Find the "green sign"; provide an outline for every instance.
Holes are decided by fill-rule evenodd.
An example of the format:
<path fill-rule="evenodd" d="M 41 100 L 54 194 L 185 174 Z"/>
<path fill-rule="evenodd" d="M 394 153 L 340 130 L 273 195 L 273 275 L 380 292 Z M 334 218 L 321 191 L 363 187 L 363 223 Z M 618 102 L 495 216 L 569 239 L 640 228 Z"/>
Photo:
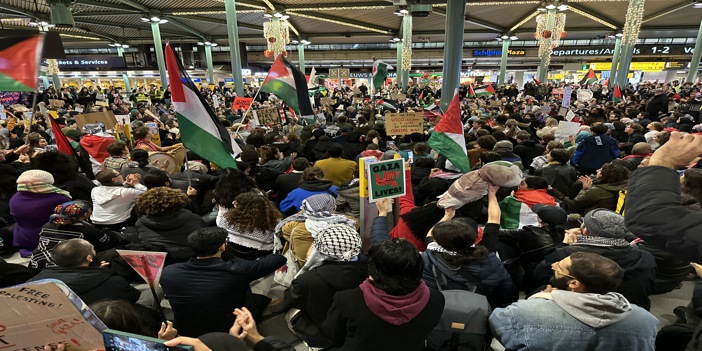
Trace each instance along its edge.
<path fill-rule="evenodd" d="M 401 158 L 391 160 L 371 163 L 367 165 L 368 170 L 369 198 L 369 202 L 375 202 L 382 199 L 399 197 L 405 195 L 405 183 L 404 160 Z"/>

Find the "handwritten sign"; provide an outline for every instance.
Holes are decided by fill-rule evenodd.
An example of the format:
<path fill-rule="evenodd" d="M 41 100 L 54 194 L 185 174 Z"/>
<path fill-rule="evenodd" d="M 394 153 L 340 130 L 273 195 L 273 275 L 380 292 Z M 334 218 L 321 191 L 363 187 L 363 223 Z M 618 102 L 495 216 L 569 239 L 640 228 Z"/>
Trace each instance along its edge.
<path fill-rule="evenodd" d="M 107 129 L 113 129 L 117 123 L 114 113 L 111 110 L 106 112 L 97 112 L 93 113 L 81 114 L 75 116 L 75 120 L 79 128 L 81 128 L 86 124 L 98 124 L 102 123 Z"/>
<path fill-rule="evenodd" d="M 253 102 L 253 98 L 237 97 L 236 97 L 232 105 L 232 109 L 237 110 L 242 109 L 240 110 L 245 110 L 249 108 Z"/>
<path fill-rule="evenodd" d="M 566 86 L 564 90 L 564 94 L 562 104 L 562 106 L 566 107 L 570 107 L 571 103 L 572 93 L 572 86 Z"/>
<path fill-rule="evenodd" d="M 129 250 L 116 250 L 123 259 L 126 262 L 145 280 L 150 287 L 154 287 L 158 285 L 167 253 L 163 252 L 137 251 Z"/>
<path fill-rule="evenodd" d="M 281 123 L 280 112 L 277 107 L 272 107 L 268 108 L 255 110 L 258 122 L 263 125 L 270 125 L 274 124 Z"/>
<path fill-rule="evenodd" d="M 106 327 L 75 294 L 62 282 L 55 280 L 41 280 L 36 282 L 0 289 L 0 310 L 2 314 L 0 321 L 0 350 L 43 350 L 45 345 L 63 343 L 67 345 L 67 350 L 76 351 L 84 351 L 104 349 L 101 331 Z"/>
<path fill-rule="evenodd" d="M 405 195 L 405 175 L 403 158 L 384 161 L 374 162 L 367 165 L 369 192 L 369 202 L 372 203 L 382 199 L 399 197 Z"/>
<path fill-rule="evenodd" d="M 407 113 L 387 113 L 385 117 L 386 121 L 386 130 L 388 135 L 405 135 L 413 133 L 424 133 L 424 120 L 422 112 L 409 112 Z"/>
<path fill-rule="evenodd" d="M 555 134 L 556 140 L 567 140 L 570 136 L 577 135 L 579 131 L 581 125 L 579 123 L 566 121 L 559 121 L 559 124 L 556 130 Z"/>

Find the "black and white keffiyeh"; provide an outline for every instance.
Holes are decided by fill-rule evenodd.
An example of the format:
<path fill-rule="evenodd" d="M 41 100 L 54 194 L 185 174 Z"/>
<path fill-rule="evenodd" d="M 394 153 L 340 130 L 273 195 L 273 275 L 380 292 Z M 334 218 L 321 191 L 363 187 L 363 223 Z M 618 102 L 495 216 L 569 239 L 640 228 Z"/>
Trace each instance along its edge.
<path fill-rule="evenodd" d="M 313 243 L 312 252 L 305 264 L 297 275 L 298 276 L 303 273 L 322 265 L 325 260 L 340 261 L 355 261 L 360 253 L 362 242 L 360 236 L 354 227 L 343 224 L 335 224 L 322 229 L 316 236 Z"/>

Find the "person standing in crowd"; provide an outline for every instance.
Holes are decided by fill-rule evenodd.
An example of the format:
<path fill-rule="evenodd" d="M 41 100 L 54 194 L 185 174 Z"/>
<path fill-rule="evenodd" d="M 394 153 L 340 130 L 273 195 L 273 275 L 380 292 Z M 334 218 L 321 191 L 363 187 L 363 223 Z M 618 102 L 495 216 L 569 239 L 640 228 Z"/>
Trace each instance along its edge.
<path fill-rule="evenodd" d="M 583 175 L 589 175 L 594 173 L 605 164 L 619 157 L 620 153 L 617 141 L 606 134 L 608 129 L 605 125 L 600 124 L 592 126 L 590 130 L 595 134 L 587 137 L 579 143 L 575 152 L 572 158 L 571 163 L 578 168 L 579 172 Z"/>

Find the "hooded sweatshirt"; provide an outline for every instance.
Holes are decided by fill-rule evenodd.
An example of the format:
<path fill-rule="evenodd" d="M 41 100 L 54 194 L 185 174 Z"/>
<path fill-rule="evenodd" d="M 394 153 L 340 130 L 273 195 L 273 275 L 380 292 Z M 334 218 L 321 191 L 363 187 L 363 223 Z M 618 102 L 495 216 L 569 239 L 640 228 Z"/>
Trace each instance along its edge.
<path fill-rule="evenodd" d="M 429 289 L 422 280 L 416 290 L 406 295 L 398 296 L 391 295 L 376 287 L 367 279 L 359 286 L 362 292 L 367 306 L 377 317 L 390 324 L 395 326 L 402 325 L 410 321 L 418 315 L 426 306 L 429 301 L 430 294 Z"/>
<path fill-rule="evenodd" d="M 338 186 L 334 186 L 332 182 L 328 180 L 307 180 L 300 183 L 299 187 L 290 192 L 280 203 L 280 211 L 285 212 L 293 208 L 295 209 L 299 209 L 303 200 L 313 195 L 326 193 L 336 197 Z"/>
<path fill-rule="evenodd" d="M 593 328 L 600 329 L 616 323 L 626 318 L 633 312 L 630 304 L 624 296 L 618 293 L 612 292 L 603 295 L 591 293 L 580 293 L 568 291 L 554 290 L 551 294 L 552 299 L 566 312 L 581 322 Z"/>
<path fill-rule="evenodd" d="M 142 184 L 137 184 L 132 188 L 110 185 L 102 185 L 95 188 L 91 191 L 91 197 L 93 204 L 93 212 L 90 218 L 94 224 L 103 225 L 108 225 L 121 223 L 125 221 L 130 217 L 132 209 L 138 196 L 148 189 Z"/>

